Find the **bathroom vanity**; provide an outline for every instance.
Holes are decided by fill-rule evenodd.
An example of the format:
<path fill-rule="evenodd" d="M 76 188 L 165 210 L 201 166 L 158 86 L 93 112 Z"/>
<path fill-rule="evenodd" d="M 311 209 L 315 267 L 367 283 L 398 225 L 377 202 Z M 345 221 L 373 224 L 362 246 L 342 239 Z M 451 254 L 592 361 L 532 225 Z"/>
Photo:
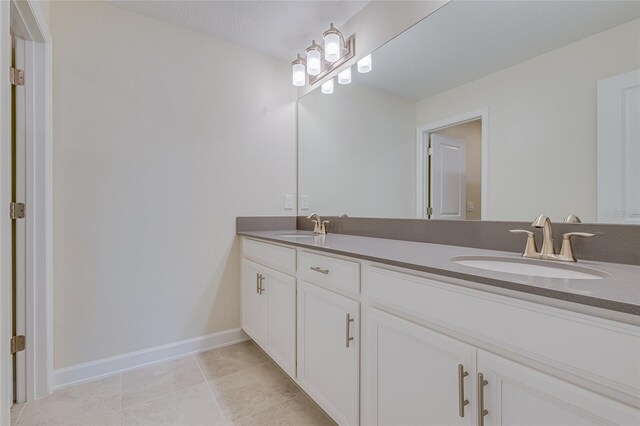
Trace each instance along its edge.
<path fill-rule="evenodd" d="M 638 288 L 639 266 L 587 261 L 578 263 L 583 271 L 593 271 L 595 278 L 559 278 L 530 276 L 475 268 L 455 259 L 497 258 L 521 263 L 519 254 L 441 245 L 336 234 L 318 236 L 302 231 L 239 232 L 242 237 L 242 329 L 309 395 L 339 424 L 503 425 L 524 424 L 640 424 L 640 292 Z M 548 265 L 549 261 L 525 261 L 533 265 Z"/>

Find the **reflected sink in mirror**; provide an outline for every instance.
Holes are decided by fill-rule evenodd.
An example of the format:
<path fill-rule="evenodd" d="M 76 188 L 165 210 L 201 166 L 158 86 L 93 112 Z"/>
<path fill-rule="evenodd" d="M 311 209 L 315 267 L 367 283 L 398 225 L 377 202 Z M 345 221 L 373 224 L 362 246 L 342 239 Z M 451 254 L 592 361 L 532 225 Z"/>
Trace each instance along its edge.
<path fill-rule="evenodd" d="M 463 256 L 450 259 L 457 264 L 477 269 L 520 275 L 548 278 L 585 280 L 602 279 L 608 275 L 605 272 L 590 268 L 574 265 L 558 264 L 551 261 L 541 261 L 503 257 L 485 256 Z"/>

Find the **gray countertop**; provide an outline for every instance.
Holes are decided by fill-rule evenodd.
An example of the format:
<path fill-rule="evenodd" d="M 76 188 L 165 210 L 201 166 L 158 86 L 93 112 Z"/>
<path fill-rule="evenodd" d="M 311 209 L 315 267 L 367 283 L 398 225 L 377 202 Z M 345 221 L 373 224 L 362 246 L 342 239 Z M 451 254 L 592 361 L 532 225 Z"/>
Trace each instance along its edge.
<path fill-rule="evenodd" d="M 309 238 L 310 232 L 292 230 L 239 232 L 238 235 L 337 254 L 478 283 L 596 307 L 640 316 L 640 266 L 592 261 L 579 261 L 570 265 L 598 270 L 603 279 L 569 279 L 547 278 L 484 270 L 455 263 L 451 258 L 465 256 L 492 256 L 558 267 L 566 267 L 564 263 L 523 259 L 516 253 L 434 244 L 338 234 L 329 234 L 323 237 Z"/>

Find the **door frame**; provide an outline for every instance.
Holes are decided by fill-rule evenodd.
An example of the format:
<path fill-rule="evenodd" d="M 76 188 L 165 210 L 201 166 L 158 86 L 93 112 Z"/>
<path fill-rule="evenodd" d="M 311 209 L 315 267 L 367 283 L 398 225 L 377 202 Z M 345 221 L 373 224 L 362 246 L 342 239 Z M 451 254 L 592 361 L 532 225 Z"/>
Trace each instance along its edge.
<path fill-rule="evenodd" d="M 0 268 L 0 364 L 0 424 L 10 424 L 12 374 L 10 348 L 10 340 L 12 332 L 11 269 L 11 221 L 8 209 L 11 197 L 11 128 L 4 123 L 11 123 L 11 87 L 9 81 L 9 66 L 11 58 L 11 28 L 25 41 L 26 58 L 25 81 L 26 99 L 26 165 L 27 217 L 25 221 L 28 243 L 26 259 L 27 266 L 26 295 L 27 369 L 31 374 L 27 375 L 27 400 L 33 400 L 50 394 L 52 368 L 52 193 L 52 37 L 40 5 L 33 0 L 0 2 L 0 63 L 5 65 L 0 67 L 0 163 Z"/>
<path fill-rule="evenodd" d="M 428 168 L 426 158 L 429 134 L 441 129 L 468 122 L 481 119 L 481 220 L 487 220 L 489 215 L 488 204 L 488 178 L 489 174 L 488 167 L 489 141 L 489 107 L 484 107 L 477 110 L 455 116 L 449 117 L 439 121 L 426 124 L 417 127 L 416 148 L 416 217 L 422 219 L 426 218 L 426 201 L 425 184 L 427 177 Z"/>

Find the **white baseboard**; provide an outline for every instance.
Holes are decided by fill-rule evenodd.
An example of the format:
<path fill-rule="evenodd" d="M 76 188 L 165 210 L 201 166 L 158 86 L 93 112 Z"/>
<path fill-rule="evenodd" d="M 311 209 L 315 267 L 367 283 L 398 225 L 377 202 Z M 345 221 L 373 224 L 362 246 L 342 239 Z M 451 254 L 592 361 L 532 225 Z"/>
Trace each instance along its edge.
<path fill-rule="evenodd" d="M 141 350 L 53 370 L 53 390 L 59 389 L 77 384 L 111 376 L 152 364 L 178 358 L 245 341 L 250 338 L 239 328 L 224 331 Z"/>

